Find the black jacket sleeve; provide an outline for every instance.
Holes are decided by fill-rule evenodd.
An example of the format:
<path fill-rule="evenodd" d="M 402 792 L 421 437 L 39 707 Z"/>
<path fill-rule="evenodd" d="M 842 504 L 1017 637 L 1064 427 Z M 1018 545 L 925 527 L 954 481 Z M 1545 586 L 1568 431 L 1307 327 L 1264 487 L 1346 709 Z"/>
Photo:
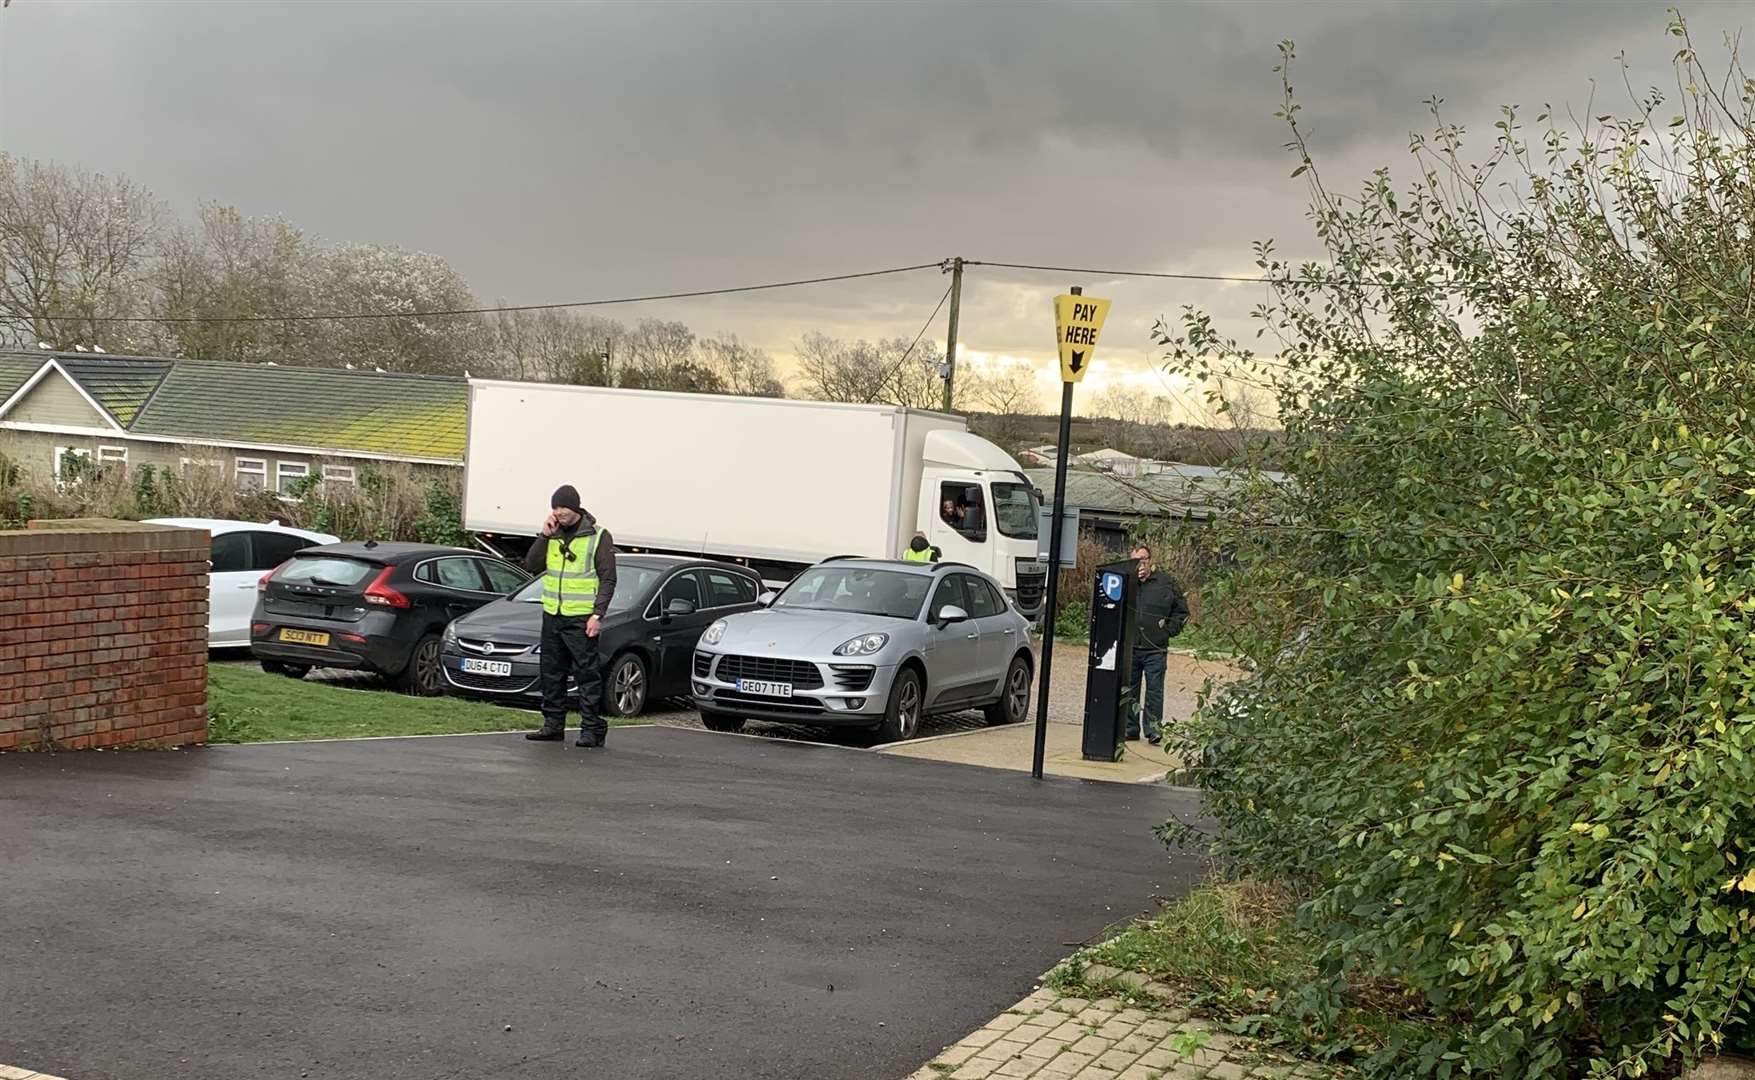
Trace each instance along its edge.
<path fill-rule="evenodd" d="M 542 573 L 546 568 L 546 548 L 549 538 L 545 536 L 538 536 L 533 541 L 525 556 L 524 563 L 525 569 L 533 574 Z"/>
<path fill-rule="evenodd" d="M 600 529 L 594 560 L 598 578 L 598 586 L 595 606 L 598 613 L 607 612 L 617 587 L 617 573 L 613 540 L 607 529 Z"/>
<path fill-rule="evenodd" d="M 1179 584 L 1174 579 L 1166 578 L 1172 596 L 1169 613 L 1166 620 L 1167 637 L 1174 637 L 1180 634 L 1189 616 L 1189 611 L 1184 593 Z"/>

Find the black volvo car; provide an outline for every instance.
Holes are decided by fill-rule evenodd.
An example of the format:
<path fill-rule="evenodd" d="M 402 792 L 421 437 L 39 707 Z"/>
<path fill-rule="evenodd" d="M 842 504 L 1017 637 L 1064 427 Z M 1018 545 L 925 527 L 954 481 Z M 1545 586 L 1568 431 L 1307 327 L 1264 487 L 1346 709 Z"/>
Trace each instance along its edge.
<path fill-rule="evenodd" d="M 617 553 L 617 590 L 601 622 L 600 656 L 605 660 L 606 711 L 619 716 L 639 715 L 651 699 L 688 696 L 692 658 L 697 641 L 708 626 L 726 615 L 755 609 L 763 586 L 754 571 L 734 564 L 661 556 Z M 448 694 L 494 700 L 540 701 L 541 576 L 512 596 L 489 604 L 449 625 L 442 640 L 442 668 Z"/>
<path fill-rule="evenodd" d="M 251 649 L 265 670 L 302 678 L 313 666 L 371 670 L 393 678 L 401 689 L 421 695 L 439 695 L 446 684 L 440 671 L 440 639 L 448 623 L 523 587 L 530 576 L 518 565 L 478 551 L 434 545 L 367 541 L 308 547 L 260 578 L 251 628 Z"/>

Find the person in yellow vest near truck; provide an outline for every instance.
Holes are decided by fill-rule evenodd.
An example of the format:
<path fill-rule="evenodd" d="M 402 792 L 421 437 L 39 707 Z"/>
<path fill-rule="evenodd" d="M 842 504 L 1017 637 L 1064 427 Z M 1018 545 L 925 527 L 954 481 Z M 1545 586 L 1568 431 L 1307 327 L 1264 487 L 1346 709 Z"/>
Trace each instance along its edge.
<path fill-rule="evenodd" d="M 525 558 L 526 569 L 542 574 L 542 621 L 540 664 L 543 728 L 525 735 L 532 741 L 556 741 L 564 739 L 569 674 L 576 685 L 581 722 L 576 747 L 603 747 L 608 730 L 603 714 L 603 679 L 598 647 L 600 613 L 608 610 L 617 583 L 612 539 L 581 506 L 580 495 L 572 485 L 562 485 L 551 498 L 551 512 Z"/>
<path fill-rule="evenodd" d="M 925 563 L 939 562 L 942 554 L 939 548 L 930 544 L 923 532 L 917 532 L 912 539 L 909 546 L 902 554 L 902 561 Z"/>

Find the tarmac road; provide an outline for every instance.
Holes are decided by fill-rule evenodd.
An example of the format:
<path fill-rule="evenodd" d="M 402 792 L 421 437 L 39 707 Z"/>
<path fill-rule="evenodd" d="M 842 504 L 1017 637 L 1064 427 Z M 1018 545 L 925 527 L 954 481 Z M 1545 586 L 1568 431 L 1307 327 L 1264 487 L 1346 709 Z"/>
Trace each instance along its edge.
<path fill-rule="evenodd" d="M 229 747 L 171 752 L 0 755 L 0 1060 L 79 1080 L 280 1077 L 434 1080 L 603 1078 L 897 1078 L 1014 1001 L 1073 944 L 1188 888 L 1200 870 L 1194 858 L 1167 854 L 1149 830 L 1172 813 L 1192 813 L 1191 796 L 1165 788 L 1059 780 L 814 745 L 655 727 L 613 730 L 605 753 L 501 735 Z"/>

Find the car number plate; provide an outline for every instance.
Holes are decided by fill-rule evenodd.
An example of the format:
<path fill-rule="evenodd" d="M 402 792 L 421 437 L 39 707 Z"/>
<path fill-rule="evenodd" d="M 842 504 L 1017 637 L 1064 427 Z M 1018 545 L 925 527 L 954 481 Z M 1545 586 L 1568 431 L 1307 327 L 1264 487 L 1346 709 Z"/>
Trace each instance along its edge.
<path fill-rule="evenodd" d="M 462 672 L 492 676 L 509 677 L 512 673 L 512 666 L 510 662 L 486 660 L 465 657 L 461 659 L 460 668 Z"/>
<path fill-rule="evenodd" d="M 739 679 L 737 683 L 737 688 L 740 692 L 757 695 L 784 698 L 789 698 L 793 696 L 792 684 L 766 681 Z"/>
<path fill-rule="evenodd" d="M 305 644 L 319 646 L 327 646 L 330 642 L 330 634 L 326 632 L 317 632 L 287 628 L 282 628 L 279 633 L 279 640 L 286 642 Z"/>

